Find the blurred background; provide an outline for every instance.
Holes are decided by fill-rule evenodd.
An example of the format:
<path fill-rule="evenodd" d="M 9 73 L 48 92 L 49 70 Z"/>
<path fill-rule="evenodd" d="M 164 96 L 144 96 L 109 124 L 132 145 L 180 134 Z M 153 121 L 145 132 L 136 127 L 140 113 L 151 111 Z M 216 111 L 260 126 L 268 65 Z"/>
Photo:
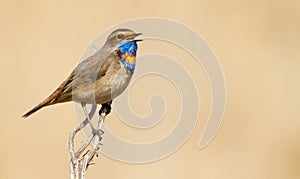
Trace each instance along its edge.
<path fill-rule="evenodd" d="M 158 51 L 177 57 L 197 82 L 201 103 L 201 107 L 197 125 L 192 135 L 184 145 L 172 155 L 156 162 L 145 164 L 130 164 L 117 161 L 101 155 L 95 159 L 95 164 L 88 169 L 87 178 L 109 178 L 118 179 L 129 178 L 133 179 L 144 178 L 171 178 L 176 179 L 189 178 L 228 179 L 252 178 L 295 179 L 300 177 L 300 97 L 299 93 L 300 59 L 300 2 L 295 0 L 279 1 L 274 0 L 258 1 L 217 0 L 207 1 L 176 1 L 166 2 L 155 0 L 147 2 L 134 0 L 120 1 L 31 1 L 1 0 L 0 15 L 1 28 L 0 41 L 1 112 L 0 129 L 1 152 L 0 177 L 16 179 L 23 178 L 69 178 L 68 168 L 69 156 L 67 145 L 69 133 L 77 124 L 72 103 L 58 105 L 44 109 L 26 120 L 20 118 L 24 113 L 50 94 L 69 74 L 78 62 L 82 53 L 87 46 L 97 35 L 113 25 L 133 18 L 152 17 L 160 17 L 173 19 L 188 25 L 204 37 L 216 53 L 224 72 L 227 88 L 227 104 L 223 122 L 216 136 L 209 146 L 202 150 L 197 147 L 208 117 L 211 103 L 210 88 L 202 68 L 189 56 L 172 45 L 159 46 L 157 41 L 144 41 L 140 46 L 139 54 Z M 164 135 L 174 127 L 180 98 L 176 89 L 169 81 L 157 76 L 148 76 L 135 82 L 131 90 L 130 102 L 137 114 L 144 115 L 149 113 L 148 100 L 152 93 L 160 93 L 166 98 L 168 105 L 167 114 L 159 125 L 149 130 L 141 130 L 130 128 L 122 123 L 114 112 L 109 117 L 106 123 L 118 136 L 136 142 L 148 142 Z"/>

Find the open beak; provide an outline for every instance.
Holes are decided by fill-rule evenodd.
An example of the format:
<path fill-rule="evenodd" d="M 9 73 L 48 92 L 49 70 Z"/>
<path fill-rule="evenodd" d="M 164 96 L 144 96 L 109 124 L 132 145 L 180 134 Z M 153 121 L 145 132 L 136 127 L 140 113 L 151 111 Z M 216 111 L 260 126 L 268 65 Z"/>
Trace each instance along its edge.
<path fill-rule="evenodd" d="M 133 36 L 136 37 L 140 35 L 142 35 L 142 33 L 134 33 Z"/>
<path fill-rule="evenodd" d="M 132 39 L 134 40 L 130 40 L 134 42 L 144 41 L 141 39 L 134 39 L 136 37 L 142 35 L 142 33 L 135 33 L 130 36 L 134 38 Z"/>

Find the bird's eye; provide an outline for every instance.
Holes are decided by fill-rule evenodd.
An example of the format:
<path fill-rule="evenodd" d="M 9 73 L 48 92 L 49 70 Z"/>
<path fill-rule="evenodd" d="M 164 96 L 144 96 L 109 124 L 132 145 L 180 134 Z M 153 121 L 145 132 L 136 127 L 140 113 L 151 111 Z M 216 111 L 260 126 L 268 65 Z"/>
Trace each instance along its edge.
<path fill-rule="evenodd" d="M 119 40 L 123 39 L 124 35 L 123 34 L 119 34 L 115 37 Z"/>

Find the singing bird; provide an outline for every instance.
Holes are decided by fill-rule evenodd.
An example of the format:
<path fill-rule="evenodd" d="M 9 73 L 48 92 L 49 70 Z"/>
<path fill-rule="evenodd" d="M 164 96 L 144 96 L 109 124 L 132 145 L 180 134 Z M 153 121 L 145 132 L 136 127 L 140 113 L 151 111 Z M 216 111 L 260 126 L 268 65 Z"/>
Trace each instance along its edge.
<path fill-rule="evenodd" d="M 134 72 L 136 63 L 137 43 L 140 39 L 135 38 L 143 33 L 136 33 L 129 29 L 117 29 L 110 34 L 102 48 L 90 56 L 80 63 L 76 67 L 69 76 L 51 95 L 25 114 L 23 115 L 24 119 L 44 107 L 59 103 L 73 101 L 81 103 L 82 107 L 86 113 L 86 104 L 100 104 L 108 108 L 106 113 L 110 113 L 110 106 L 113 99 L 121 94 L 125 90 L 129 83 Z"/>

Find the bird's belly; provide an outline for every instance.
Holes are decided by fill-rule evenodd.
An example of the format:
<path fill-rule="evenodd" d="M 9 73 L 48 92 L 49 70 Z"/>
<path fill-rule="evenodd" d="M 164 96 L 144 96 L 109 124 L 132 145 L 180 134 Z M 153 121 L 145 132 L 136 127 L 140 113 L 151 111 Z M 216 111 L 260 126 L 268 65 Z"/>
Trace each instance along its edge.
<path fill-rule="evenodd" d="M 112 79 L 112 84 L 111 89 L 112 99 L 116 98 L 118 96 L 125 90 L 129 83 L 131 79 L 132 75 L 133 74 L 127 73 L 128 72 L 121 70 L 123 71 L 120 71 L 115 75 L 113 81 Z"/>
<path fill-rule="evenodd" d="M 118 96 L 125 90 L 129 83 L 132 76 L 132 74 L 127 73 L 123 71 L 119 71 L 114 75 L 107 78 L 104 78 L 89 86 L 89 87 L 85 86 L 82 90 L 78 89 L 73 91 L 73 101 L 82 102 L 84 102 L 88 104 L 102 104 L 111 101 Z"/>

